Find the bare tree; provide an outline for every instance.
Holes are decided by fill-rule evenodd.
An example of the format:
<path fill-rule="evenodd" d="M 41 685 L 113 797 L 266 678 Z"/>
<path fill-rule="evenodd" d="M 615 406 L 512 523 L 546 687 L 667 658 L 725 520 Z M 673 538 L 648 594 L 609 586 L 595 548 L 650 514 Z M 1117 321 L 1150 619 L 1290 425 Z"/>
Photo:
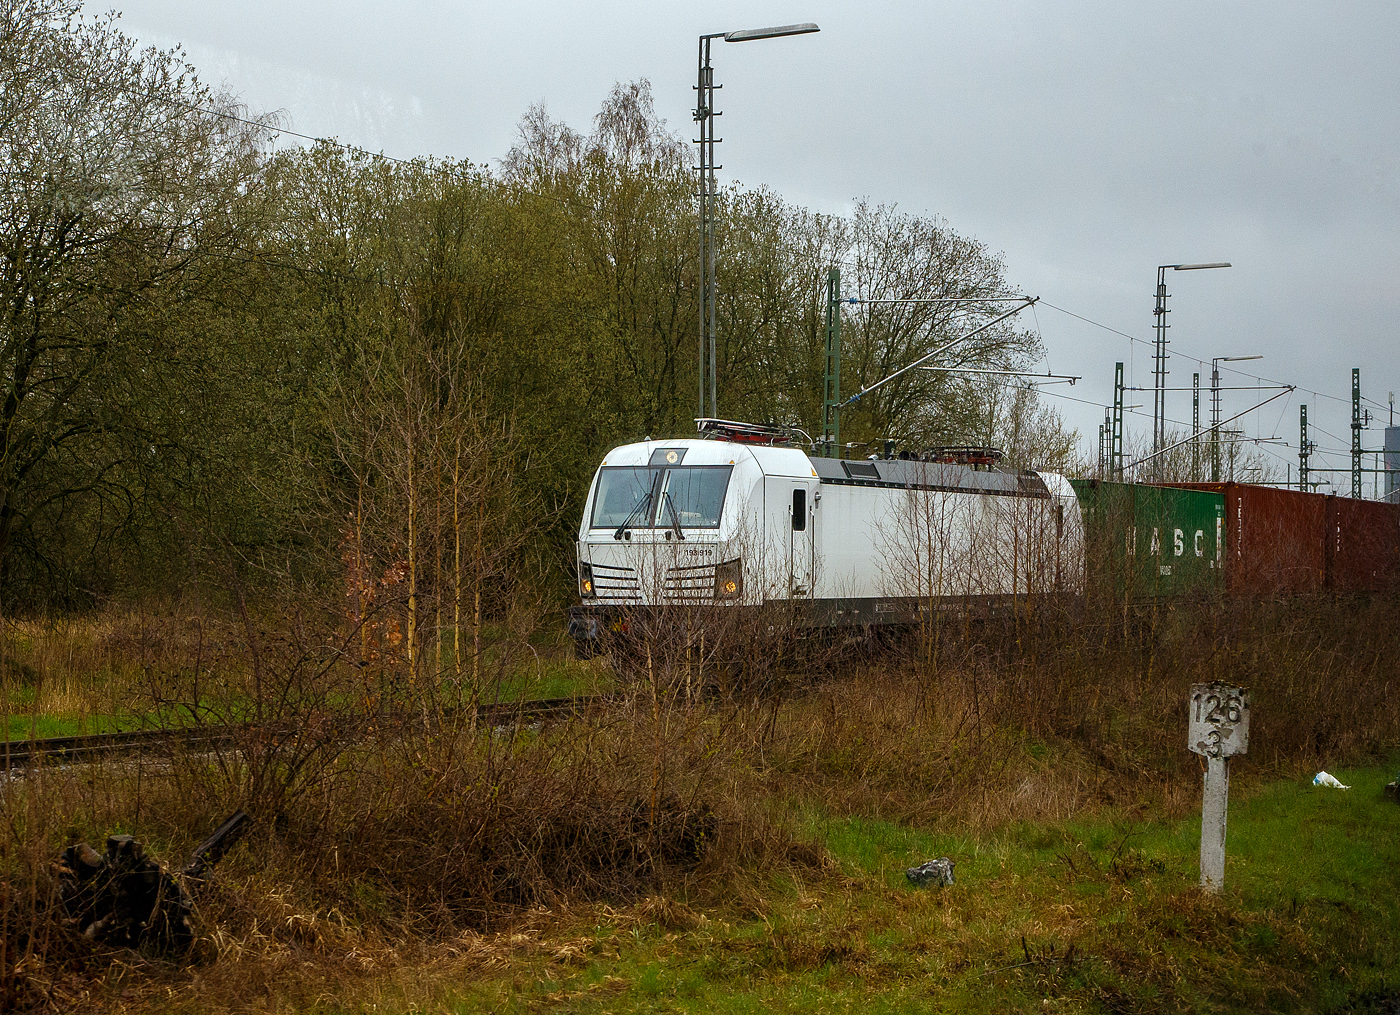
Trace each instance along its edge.
<path fill-rule="evenodd" d="M 948 400 L 949 415 L 956 421 L 949 430 L 956 443 L 981 444 L 1001 448 L 1005 453 L 1004 465 L 1012 467 L 1073 474 L 1078 471 L 1077 452 L 1078 432 L 1067 428 L 1056 410 L 1041 403 L 1037 389 L 1025 383 L 1005 383 L 1003 379 L 975 376 L 960 378 L 950 386 L 950 391 L 963 393 Z"/>

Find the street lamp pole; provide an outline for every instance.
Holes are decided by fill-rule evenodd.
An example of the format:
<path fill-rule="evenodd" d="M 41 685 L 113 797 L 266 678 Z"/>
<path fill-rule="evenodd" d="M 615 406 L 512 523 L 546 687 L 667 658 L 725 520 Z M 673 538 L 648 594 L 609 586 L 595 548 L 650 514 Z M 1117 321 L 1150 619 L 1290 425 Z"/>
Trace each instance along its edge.
<path fill-rule="evenodd" d="M 1166 270 L 1182 271 L 1231 267 L 1229 262 L 1158 265 L 1157 272 L 1156 299 L 1154 310 L 1155 329 L 1154 366 L 1154 399 L 1153 454 L 1161 452 L 1165 443 L 1165 382 L 1167 371 L 1166 333 L 1169 326 L 1166 322 L 1168 293 L 1165 278 Z M 1159 458 L 1154 468 L 1161 468 Z"/>
<path fill-rule="evenodd" d="M 714 117 L 723 115 L 714 108 L 714 91 L 722 86 L 714 84 L 711 62 L 711 41 L 722 38 L 725 42 L 742 42 L 819 32 L 817 24 L 804 23 L 775 27 L 699 35 L 697 70 L 697 104 L 692 116 L 699 126 L 699 138 L 694 141 L 699 147 L 698 186 L 700 228 L 698 301 L 699 305 L 698 392 L 699 416 L 717 417 L 716 314 L 714 221 L 718 193 L 715 174 L 714 147 L 720 140 L 714 137 Z M 706 391 L 707 357 L 709 412 L 706 411 Z"/>
<path fill-rule="evenodd" d="M 1218 366 L 1219 362 L 1236 362 L 1263 359 L 1262 355 L 1252 355 L 1213 357 L 1212 362 L 1211 385 L 1211 482 L 1219 482 L 1221 470 L 1220 455 L 1220 435 L 1219 428 L 1221 424 L 1220 389 L 1220 382 Z"/>

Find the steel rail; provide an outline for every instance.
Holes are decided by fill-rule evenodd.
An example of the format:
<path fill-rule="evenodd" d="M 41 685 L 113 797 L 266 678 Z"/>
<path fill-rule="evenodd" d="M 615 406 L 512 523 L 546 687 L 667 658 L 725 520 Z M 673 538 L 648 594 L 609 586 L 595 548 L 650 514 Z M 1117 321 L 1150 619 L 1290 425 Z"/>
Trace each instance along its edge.
<path fill-rule="evenodd" d="M 244 724 L 212 726 L 184 729 L 156 729 L 7 741 L 0 744 L 0 772 L 29 768 L 42 763 L 80 764 L 117 754 L 136 755 L 174 750 L 211 750 L 232 745 L 256 735 L 292 737 L 298 732 L 289 726 Z M 493 725 L 583 713 L 615 700 L 608 695 L 586 695 L 570 697 L 482 703 L 476 707 L 476 722 Z M 379 722 L 418 722 L 418 716 L 391 715 L 340 717 L 357 725 Z M 445 713 L 442 719 L 460 718 L 470 711 L 464 708 Z"/>

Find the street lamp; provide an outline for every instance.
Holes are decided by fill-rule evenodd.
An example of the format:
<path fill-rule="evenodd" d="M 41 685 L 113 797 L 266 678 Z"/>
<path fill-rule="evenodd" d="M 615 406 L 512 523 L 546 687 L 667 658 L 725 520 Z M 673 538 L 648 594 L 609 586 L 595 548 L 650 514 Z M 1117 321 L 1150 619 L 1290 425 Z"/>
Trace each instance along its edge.
<path fill-rule="evenodd" d="M 1166 302 L 1168 295 L 1165 279 L 1165 270 L 1170 269 L 1177 271 L 1197 270 L 1232 267 L 1228 262 L 1159 265 L 1157 269 L 1156 301 L 1154 311 L 1156 337 L 1154 353 L 1154 405 L 1153 450 L 1154 454 L 1162 451 L 1165 441 L 1165 407 L 1166 349 L 1167 313 Z"/>
<path fill-rule="evenodd" d="M 714 204 L 718 195 L 715 178 L 714 148 L 719 139 L 714 138 L 714 117 L 722 115 L 714 109 L 714 90 L 713 75 L 711 64 L 711 41 L 722 38 L 725 42 L 746 42 L 819 32 L 819 27 L 812 22 L 775 27 L 706 34 L 699 37 L 697 80 L 697 104 L 692 117 L 699 124 L 700 136 L 694 143 L 699 144 L 699 175 L 700 254 L 698 388 L 700 417 L 717 416 L 715 260 L 714 247 Z M 709 413 L 706 412 L 706 362 L 707 344 L 709 364 Z"/>
<path fill-rule="evenodd" d="M 1219 362 L 1237 362 L 1263 359 L 1260 353 L 1250 355 L 1213 357 L 1212 362 L 1211 385 L 1211 399 L 1212 403 L 1211 418 L 1212 471 L 1211 482 L 1220 482 L 1220 439 L 1219 428 L 1221 420 L 1220 395 L 1220 382 L 1218 368 Z"/>

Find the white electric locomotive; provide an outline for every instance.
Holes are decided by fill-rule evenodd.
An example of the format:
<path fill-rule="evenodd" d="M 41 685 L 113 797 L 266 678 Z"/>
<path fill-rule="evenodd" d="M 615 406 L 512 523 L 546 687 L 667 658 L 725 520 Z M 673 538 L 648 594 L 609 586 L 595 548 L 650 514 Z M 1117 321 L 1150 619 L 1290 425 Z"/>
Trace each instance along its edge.
<path fill-rule="evenodd" d="M 580 604 L 571 610 L 569 628 L 582 656 L 604 647 L 611 632 L 625 630 L 629 610 L 672 607 L 746 608 L 784 606 L 782 616 L 799 629 L 918 623 L 930 610 L 989 608 L 1046 593 L 1074 594 L 1082 588 L 1084 541 L 1079 504 L 1067 479 L 1055 474 L 1008 471 L 995 466 L 995 452 L 950 448 L 931 455 L 847 460 L 815 457 L 789 444 L 780 430 L 716 420 L 699 421 L 706 438 L 640 441 L 610 451 L 596 473 L 585 504 L 577 543 Z"/>

